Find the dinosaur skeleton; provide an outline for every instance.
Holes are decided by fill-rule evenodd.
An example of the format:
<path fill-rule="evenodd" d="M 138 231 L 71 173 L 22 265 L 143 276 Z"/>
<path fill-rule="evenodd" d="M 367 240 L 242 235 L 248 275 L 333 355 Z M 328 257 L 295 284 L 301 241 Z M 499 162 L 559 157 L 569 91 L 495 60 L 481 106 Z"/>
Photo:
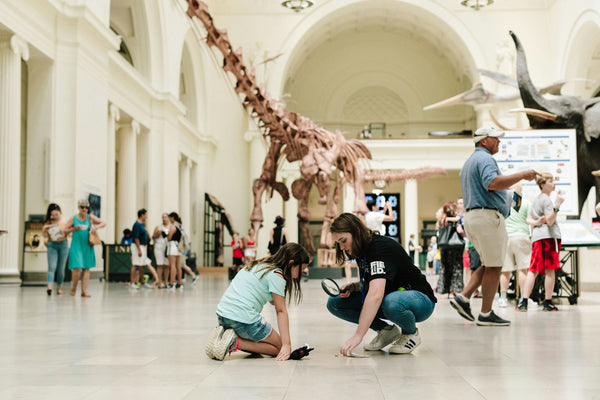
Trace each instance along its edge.
<path fill-rule="evenodd" d="M 302 176 L 291 184 L 292 195 L 299 201 L 297 213 L 302 245 L 311 253 L 315 252 L 309 230 L 310 213 L 308 209 L 309 194 L 312 185 L 316 185 L 319 193 L 319 204 L 326 205 L 320 243 L 321 248 L 331 248 L 329 228 L 336 215 L 341 190 L 346 183 L 352 183 L 355 191 L 354 212 L 363 214 L 368 211 L 365 200 L 364 183 L 376 176 L 378 180 L 393 181 L 408 179 L 420 179 L 436 175 L 445 175 L 445 170 L 438 168 L 426 168 L 402 171 L 371 171 L 366 174 L 359 160 L 371 160 L 371 153 L 363 143 L 356 139 L 346 139 L 339 131 L 331 132 L 317 125 L 309 119 L 286 109 L 277 101 L 270 97 L 263 87 L 256 84 L 254 68 L 248 70 L 243 61 L 241 48 L 234 51 L 229 41 L 226 30 L 217 29 L 205 3 L 195 0 L 188 0 L 187 14 L 192 20 L 195 16 L 202 24 L 206 31 L 206 41 L 209 47 L 216 47 L 223 56 L 223 70 L 232 74 L 236 81 L 235 92 L 243 95 L 243 105 L 256 120 L 265 137 L 269 138 L 269 146 L 260 177 L 253 182 L 253 208 L 250 219 L 251 223 L 257 235 L 263 221 L 261 198 L 265 191 L 270 198 L 276 190 L 285 201 L 289 200 L 289 192 L 285 184 L 277 180 L 277 169 L 284 158 L 289 162 L 301 161 L 300 171 Z M 332 188 L 331 175 L 335 169 L 335 188 Z"/>
<path fill-rule="evenodd" d="M 223 70 L 232 74 L 236 78 L 235 92 L 243 95 L 243 105 L 255 119 L 264 136 L 269 138 L 269 146 L 260 177 L 253 182 L 254 202 L 250 220 L 257 234 L 264 220 L 260 201 L 265 191 L 270 198 L 276 190 L 285 201 L 289 200 L 289 192 L 285 184 L 277 179 L 277 170 L 280 163 L 285 159 L 290 162 L 301 161 L 300 171 L 302 176 L 291 184 L 292 195 L 299 201 L 298 214 L 301 242 L 309 252 L 315 253 L 308 227 L 310 218 L 308 207 L 309 192 L 313 184 L 317 186 L 319 194 L 319 203 L 326 206 L 320 246 L 324 248 L 330 247 L 327 242 L 329 227 L 336 215 L 341 189 L 345 183 L 353 183 L 356 195 L 354 207 L 355 211 L 366 212 L 362 182 L 363 169 L 359 159 L 371 159 L 371 153 L 363 143 L 355 139 L 347 139 L 339 132 L 332 133 L 299 114 L 287 110 L 267 94 L 263 86 L 257 85 L 254 69 L 247 69 L 242 59 L 241 49 L 233 50 L 226 31 L 217 29 L 205 3 L 194 0 L 188 0 L 188 17 L 197 17 L 206 30 L 206 41 L 209 47 L 216 47 L 223 56 Z M 335 189 L 332 188 L 331 173 L 334 168 L 337 169 L 335 176 Z"/>

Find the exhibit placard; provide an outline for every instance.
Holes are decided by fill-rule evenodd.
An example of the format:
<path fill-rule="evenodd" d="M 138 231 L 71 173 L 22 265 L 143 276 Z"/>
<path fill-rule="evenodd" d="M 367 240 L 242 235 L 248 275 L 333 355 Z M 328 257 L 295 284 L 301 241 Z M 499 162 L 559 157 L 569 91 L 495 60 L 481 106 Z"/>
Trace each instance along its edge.
<path fill-rule="evenodd" d="M 566 198 L 561 207 L 560 214 L 565 215 L 578 215 L 577 153 L 576 148 L 576 131 L 572 129 L 562 129 L 560 130 L 542 130 L 508 131 L 501 140 L 498 153 L 494 155 L 502 174 L 508 175 L 524 170 L 533 169 L 541 173 L 551 173 L 556 181 L 556 190 L 550 195 L 553 202 L 558 192 Z M 532 202 L 539 195 L 540 190 L 534 181 L 522 181 L 523 197 Z"/>

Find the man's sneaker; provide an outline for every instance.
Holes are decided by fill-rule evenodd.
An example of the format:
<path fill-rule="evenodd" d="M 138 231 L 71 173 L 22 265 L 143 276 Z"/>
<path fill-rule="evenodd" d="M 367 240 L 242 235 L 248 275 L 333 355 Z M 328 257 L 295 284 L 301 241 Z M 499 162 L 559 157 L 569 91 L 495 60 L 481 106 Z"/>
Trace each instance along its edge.
<path fill-rule="evenodd" d="M 527 312 L 528 308 L 528 300 L 530 299 L 525 299 L 521 298 L 516 308 L 514 309 L 517 311 L 523 312 Z"/>
<path fill-rule="evenodd" d="M 238 341 L 238 337 L 233 329 L 226 329 L 214 345 L 213 348 L 212 358 L 219 360 L 223 360 L 227 355 L 237 347 Z"/>
<path fill-rule="evenodd" d="M 403 335 L 393 343 L 389 350 L 389 353 L 400 354 L 407 354 L 412 352 L 415 348 L 421 344 L 421 338 L 418 329 L 415 334 L 409 334 Z"/>
<path fill-rule="evenodd" d="M 196 284 L 199 277 L 199 275 L 195 275 L 192 280 L 192 285 Z"/>
<path fill-rule="evenodd" d="M 543 311 L 558 311 L 558 309 L 551 301 L 547 300 L 543 302 Z"/>
<path fill-rule="evenodd" d="M 508 299 L 505 297 L 500 297 L 498 301 L 498 306 L 502 308 L 506 308 L 508 305 Z"/>
<path fill-rule="evenodd" d="M 216 344 L 222 335 L 224 331 L 224 330 L 223 326 L 219 325 L 214 329 L 208 342 L 205 348 L 205 352 L 208 357 L 212 359 L 213 357 L 214 359 L 214 349 Z"/>
<path fill-rule="evenodd" d="M 364 345 L 364 349 L 368 351 L 375 351 L 380 350 L 399 339 L 402 335 L 400 329 L 395 325 L 390 325 L 378 331 L 377 336 L 368 344 Z"/>
<path fill-rule="evenodd" d="M 451 306 L 464 318 L 470 321 L 474 321 L 475 319 L 472 315 L 469 302 L 463 300 L 463 295 L 456 295 L 455 297 L 449 300 Z"/>
<path fill-rule="evenodd" d="M 505 320 L 496 315 L 493 311 L 491 311 L 489 316 L 485 317 L 481 314 L 478 316 L 477 325 L 482 326 L 509 326 L 511 322 L 507 320 Z"/>

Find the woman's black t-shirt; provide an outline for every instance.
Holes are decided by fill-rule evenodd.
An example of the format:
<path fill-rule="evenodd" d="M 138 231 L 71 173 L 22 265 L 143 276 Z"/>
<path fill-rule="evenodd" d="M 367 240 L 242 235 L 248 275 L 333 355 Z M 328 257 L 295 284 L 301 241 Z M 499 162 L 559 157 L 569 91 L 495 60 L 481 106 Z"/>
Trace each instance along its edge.
<path fill-rule="evenodd" d="M 386 280 L 385 295 L 398 290 L 401 286 L 407 290 L 416 290 L 426 295 L 436 304 L 437 300 L 431 287 L 422 273 L 419 268 L 414 265 L 409 256 L 400 244 L 394 240 L 385 236 L 373 235 L 372 240 L 367 250 L 366 257 L 366 266 L 364 266 L 364 283 L 368 292 L 368 284 L 371 280 L 384 278 Z M 362 267 L 365 260 L 364 256 L 356 261 Z"/>

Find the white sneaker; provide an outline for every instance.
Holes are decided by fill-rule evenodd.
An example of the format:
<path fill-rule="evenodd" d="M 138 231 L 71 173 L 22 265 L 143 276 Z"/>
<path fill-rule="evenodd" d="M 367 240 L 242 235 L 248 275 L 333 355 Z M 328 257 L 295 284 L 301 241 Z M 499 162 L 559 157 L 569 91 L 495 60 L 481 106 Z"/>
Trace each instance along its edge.
<path fill-rule="evenodd" d="M 417 347 L 421 344 L 421 340 L 418 329 L 415 334 L 411 334 L 403 335 L 393 343 L 389 350 L 389 353 L 400 354 L 406 354 L 410 353 Z"/>
<path fill-rule="evenodd" d="M 364 350 L 371 351 L 375 351 L 380 350 L 392 343 L 402 336 L 400 329 L 395 325 L 391 325 L 379 331 L 378 332 L 376 337 L 369 343 L 364 346 Z"/>
<path fill-rule="evenodd" d="M 152 289 L 154 288 L 151 284 L 147 283 L 144 283 L 143 287 L 147 289 Z"/>
<path fill-rule="evenodd" d="M 537 310 L 539 308 L 539 304 L 531 299 L 528 299 L 528 309 L 533 310 Z"/>
<path fill-rule="evenodd" d="M 214 329 L 208 342 L 205 348 L 205 352 L 208 357 L 212 359 L 213 357 L 214 359 L 214 350 L 215 346 L 219 339 L 222 335 L 224 331 L 224 330 L 223 326 L 219 325 Z"/>
<path fill-rule="evenodd" d="M 131 283 L 133 284 L 130 284 L 129 288 L 133 290 L 138 290 L 139 288 L 139 286 L 135 283 Z"/>
<path fill-rule="evenodd" d="M 506 308 L 508 305 L 508 299 L 504 297 L 500 297 L 498 301 L 498 306 L 502 308 Z"/>

